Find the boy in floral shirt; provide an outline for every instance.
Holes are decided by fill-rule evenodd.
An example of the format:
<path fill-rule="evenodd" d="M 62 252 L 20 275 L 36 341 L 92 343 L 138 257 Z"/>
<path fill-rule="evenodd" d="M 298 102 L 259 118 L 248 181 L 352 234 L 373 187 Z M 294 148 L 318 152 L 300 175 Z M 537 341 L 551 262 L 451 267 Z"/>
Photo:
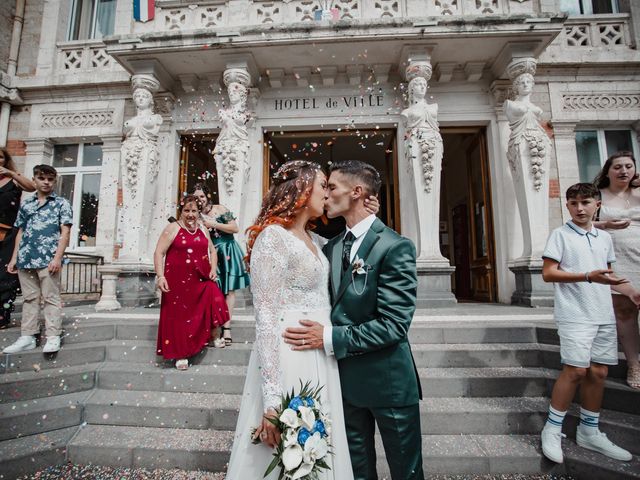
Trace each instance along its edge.
<path fill-rule="evenodd" d="M 44 301 L 44 312 L 47 342 L 43 349 L 43 353 L 53 353 L 59 351 L 62 320 L 62 306 L 60 294 L 60 275 L 63 254 L 69 242 L 72 219 L 72 208 L 67 200 L 55 194 L 54 189 L 57 178 L 57 171 L 50 165 L 36 165 L 33 171 L 36 194 L 22 203 L 14 226 L 18 228 L 13 256 L 6 269 L 11 273 L 18 273 L 24 299 L 21 328 L 21 335 L 16 342 L 4 349 L 3 353 L 16 353 L 36 348 L 35 334 L 40 331 L 38 321 L 41 295 Z"/>

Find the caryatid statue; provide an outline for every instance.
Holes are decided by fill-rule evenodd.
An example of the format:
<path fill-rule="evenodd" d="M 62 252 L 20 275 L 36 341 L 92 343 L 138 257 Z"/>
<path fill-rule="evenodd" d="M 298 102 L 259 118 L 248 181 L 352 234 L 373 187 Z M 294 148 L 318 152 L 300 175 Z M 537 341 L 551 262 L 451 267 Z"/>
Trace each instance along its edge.
<path fill-rule="evenodd" d="M 219 201 L 235 214 L 240 216 L 241 198 L 249 171 L 249 142 L 247 126 L 250 116 L 247 107 L 247 101 L 251 79 L 250 74 L 244 69 L 233 68 L 225 71 L 223 75 L 223 80 L 228 92 L 230 103 L 229 107 L 218 111 L 222 126 L 214 150 L 214 155 L 218 177 Z"/>
<path fill-rule="evenodd" d="M 513 84 L 516 99 L 505 101 L 504 108 L 511 130 L 508 144 L 507 157 L 513 178 L 523 231 L 523 252 L 521 260 L 528 261 L 540 261 L 548 234 L 548 198 L 549 184 L 548 173 L 551 143 L 547 134 L 541 125 L 542 109 L 531 102 L 530 98 L 534 84 L 534 76 L 536 69 L 536 60 L 532 58 L 514 59 L 507 68 L 507 72 Z"/>
<path fill-rule="evenodd" d="M 406 70 L 406 77 L 409 82 L 408 87 L 409 106 L 400 113 L 405 129 L 405 156 L 413 177 L 415 193 L 417 197 L 418 232 L 417 245 L 418 261 L 423 261 L 450 264 L 441 254 L 439 243 L 440 188 L 443 148 L 443 143 L 437 120 L 438 107 L 436 103 L 427 103 L 426 96 L 429 80 L 432 74 L 431 64 L 427 61 L 419 61 L 409 65 Z"/>
<path fill-rule="evenodd" d="M 122 249 L 118 260 L 132 262 L 149 262 L 146 237 L 150 228 L 152 216 L 150 212 L 153 207 L 154 195 L 154 181 L 158 174 L 158 135 L 163 121 L 161 116 L 153 112 L 154 104 L 153 93 L 159 89 L 159 82 L 151 75 L 134 75 L 132 79 L 133 99 L 136 109 L 136 115 L 125 122 L 124 127 L 125 140 L 122 145 L 123 207 L 123 225 L 126 230 Z"/>

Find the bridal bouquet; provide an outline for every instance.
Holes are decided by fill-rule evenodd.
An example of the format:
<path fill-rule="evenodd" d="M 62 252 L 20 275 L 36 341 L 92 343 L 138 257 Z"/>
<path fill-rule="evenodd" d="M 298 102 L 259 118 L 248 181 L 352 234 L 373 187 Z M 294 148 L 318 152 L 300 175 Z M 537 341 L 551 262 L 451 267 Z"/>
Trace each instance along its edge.
<path fill-rule="evenodd" d="M 330 451 L 331 446 L 330 439 L 330 421 L 323 412 L 320 401 L 320 392 L 322 387 L 311 388 L 309 381 L 303 386 L 301 381 L 301 391 L 296 395 L 293 389 L 290 393 L 283 395 L 281 405 L 277 410 L 277 418 L 268 419 L 281 431 L 281 439 L 274 453 L 274 458 L 264 474 L 265 478 L 276 468 L 280 467 L 281 471 L 278 480 L 311 480 L 316 479 L 319 472 L 330 468 L 325 460 Z M 257 444 L 261 441 L 253 440 Z M 252 435 L 256 432 L 253 428 Z"/>

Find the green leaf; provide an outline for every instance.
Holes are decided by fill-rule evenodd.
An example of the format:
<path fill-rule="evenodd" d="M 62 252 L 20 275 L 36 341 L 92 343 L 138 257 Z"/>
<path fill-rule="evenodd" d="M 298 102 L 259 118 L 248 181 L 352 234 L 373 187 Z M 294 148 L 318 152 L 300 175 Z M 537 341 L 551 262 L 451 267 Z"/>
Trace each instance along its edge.
<path fill-rule="evenodd" d="M 263 477 L 264 478 L 266 478 L 279 464 L 281 459 L 279 455 L 275 454 L 274 453 L 274 458 L 273 460 L 268 467 Z"/>

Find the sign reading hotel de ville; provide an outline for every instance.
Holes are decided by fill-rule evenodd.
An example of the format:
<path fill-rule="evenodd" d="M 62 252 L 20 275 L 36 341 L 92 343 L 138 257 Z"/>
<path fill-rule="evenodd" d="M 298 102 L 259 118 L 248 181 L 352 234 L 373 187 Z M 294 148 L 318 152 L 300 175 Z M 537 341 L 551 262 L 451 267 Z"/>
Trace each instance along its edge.
<path fill-rule="evenodd" d="M 382 92 L 378 94 L 350 95 L 341 95 L 314 97 L 305 97 L 277 98 L 269 100 L 272 104 L 271 108 L 276 112 L 295 111 L 324 110 L 332 110 L 336 109 L 341 110 L 353 110 L 373 108 L 380 108 L 385 106 L 385 96 Z"/>

